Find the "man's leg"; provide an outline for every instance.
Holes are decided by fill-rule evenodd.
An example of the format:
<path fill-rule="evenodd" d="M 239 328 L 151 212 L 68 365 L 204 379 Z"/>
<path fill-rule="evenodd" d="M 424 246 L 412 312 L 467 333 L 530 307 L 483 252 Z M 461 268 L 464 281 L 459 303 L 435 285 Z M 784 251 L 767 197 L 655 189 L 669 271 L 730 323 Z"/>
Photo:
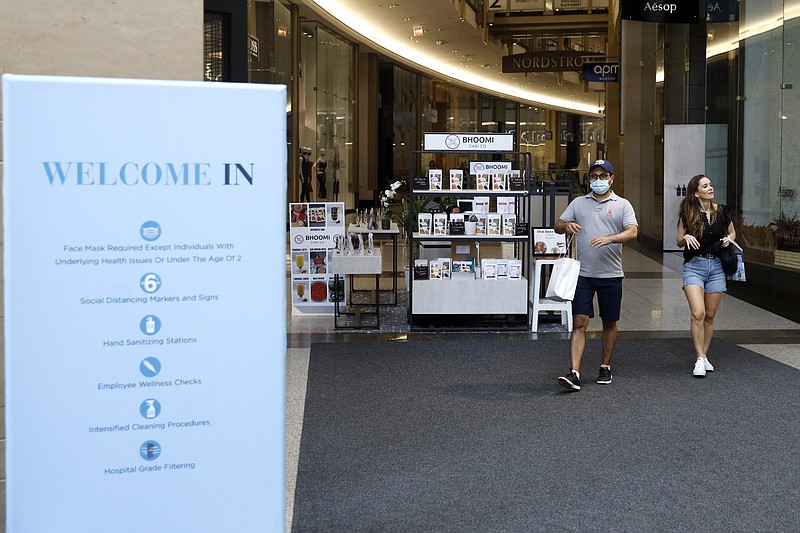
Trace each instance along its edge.
<path fill-rule="evenodd" d="M 602 365 L 612 366 L 611 365 L 617 338 L 617 321 L 608 321 L 603 318 L 603 329 L 601 338 L 602 340 Z"/>
<path fill-rule="evenodd" d="M 602 345 L 602 362 L 597 382 L 601 384 L 608 384 L 612 382 L 611 365 L 616 345 L 618 330 L 617 325 L 620 315 L 622 295 L 622 278 L 610 278 L 597 281 L 597 288 L 599 313 L 602 321 L 603 329 L 601 337 Z"/>
<path fill-rule="evenodd" d="M 586 341 L 586 331 L 589 321 L 589 316 L 584 314 L 578 314 L 573 316 L 573 329 L 570 338 L 570 353 L 571 371 L 580 372 L 582 358 L 584 353 Z"/>

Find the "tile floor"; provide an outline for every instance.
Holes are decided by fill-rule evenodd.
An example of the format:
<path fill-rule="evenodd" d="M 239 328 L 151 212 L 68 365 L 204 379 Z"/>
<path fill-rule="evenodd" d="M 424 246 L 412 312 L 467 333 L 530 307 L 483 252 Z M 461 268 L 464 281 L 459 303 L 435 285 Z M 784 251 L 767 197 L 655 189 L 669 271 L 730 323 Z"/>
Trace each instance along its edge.
<path fill-rule="evenodd" d="M 625 247 L 623 257 L 625 277 L 621 319 L 618 324 L 620 338 L 634 337 L 689 338 L 689 316 L 687 303 L 681 288 L 682 256 L 678 253 L 663 253 L 659 260 L 632 247 Z M 381 318 L 385 325 L 380 332 L 348 333 L 334 331 L 332 316 L 292 316 L 291 308 L 287 308 L 287 427 L 286 431 L 287 531 L 291 530 L 295 484 L 302 425 L 310 347 L 312 343 L 373 341 L 389 340 L 399 332 L 408 332 L 408 327 L 402 320 L 405 310 L 402 305 L 397 309 L 389 311 L 387 319 Z M 715 337 L 723 339 L 800 369 L 800 324 L 776 315 L 726 294 L 717 313 Z M 566 328 L 553 320 L 541 323 L 538 333 L 512 333 L 530 338 L 569 338 Z M 590 321 L 589 336 L 597 337 L 601 328 L 599 318 Z M 412 332 L 407 337 L 412 340 L 417 336 L 431 336 Z M 691 360 L 687 355 L 687 376 L 691 370 Z M 441 335 L 458 335 L 453 332 Z M 398 284 L 403 288 L 402 278 Z"/>

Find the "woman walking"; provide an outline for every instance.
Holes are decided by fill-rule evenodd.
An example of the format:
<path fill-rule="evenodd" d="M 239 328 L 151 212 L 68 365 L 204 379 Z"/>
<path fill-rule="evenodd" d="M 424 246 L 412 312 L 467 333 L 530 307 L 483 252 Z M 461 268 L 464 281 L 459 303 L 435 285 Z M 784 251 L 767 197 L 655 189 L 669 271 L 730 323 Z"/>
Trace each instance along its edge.
<path fill-rule="evenodd" d="M 726 277 L 719 258 L 720 247 L 728 247 L 736 235 L 729 211 L 725 206 L 713 203 L 714 189 L 710 179 L 702 174 L 693 177 L 687 185 L 687 194 L 680 204 L 677 237 L 677 246 L 684 247 L 683 288 L 688 302 L 691 315 L 691 335 L 697 358 L 693 370 L 693 376 L 700 378 L 705 377 L 707 372 L 713 372 L 714 368 L 708 360 L 707 355 L 714 331 L 714 321 L 722 295 L 726 290 Z"/>

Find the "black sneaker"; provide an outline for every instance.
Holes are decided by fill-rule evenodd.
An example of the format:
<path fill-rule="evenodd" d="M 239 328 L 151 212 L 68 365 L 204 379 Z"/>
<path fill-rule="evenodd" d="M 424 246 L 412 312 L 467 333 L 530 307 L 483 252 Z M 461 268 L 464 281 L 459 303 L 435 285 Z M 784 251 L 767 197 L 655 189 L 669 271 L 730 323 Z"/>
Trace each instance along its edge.
<path fill-rule="evenodd" d="M 581 382 L 579 377 L 574 371 L 570 371 L 567 375 L 558 378 L 558 382 L 561 386 L 574 391 L 579 391 L 581 388 Z"/>
<path fill-rule="evenodd" d="M 601 367 L 599 373 L 597 381 L 598 384 L 610 384 L 612 381 L 612 376 L 610 368 Z"/>

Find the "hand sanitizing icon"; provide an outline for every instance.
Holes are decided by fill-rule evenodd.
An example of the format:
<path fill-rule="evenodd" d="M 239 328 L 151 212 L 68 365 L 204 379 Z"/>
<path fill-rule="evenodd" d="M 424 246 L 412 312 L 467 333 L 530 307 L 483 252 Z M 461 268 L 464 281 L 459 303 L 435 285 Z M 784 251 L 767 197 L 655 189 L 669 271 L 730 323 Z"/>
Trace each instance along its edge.
<path fill-rule="evenodd" d="M 158 317 L 154 315 L 147 315 L 141 320 L 140 325 L 141 332 L 147 335 L 153 335 L 157 333 L 160 329 L 161 323 Z"/>

